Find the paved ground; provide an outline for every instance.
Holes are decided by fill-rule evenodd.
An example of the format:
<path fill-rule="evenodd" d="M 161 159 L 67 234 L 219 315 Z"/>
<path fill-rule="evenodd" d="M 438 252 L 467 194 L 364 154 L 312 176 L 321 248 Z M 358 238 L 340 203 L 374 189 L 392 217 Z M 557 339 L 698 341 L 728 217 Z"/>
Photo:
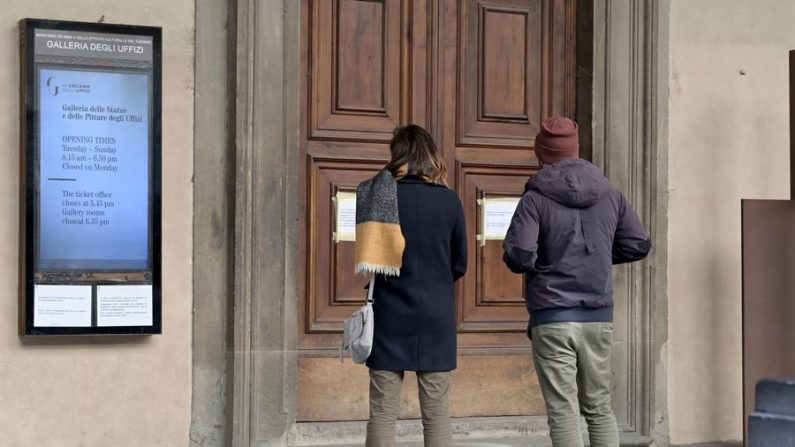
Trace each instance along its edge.
<path fill-rule="evenodd" d="M 457 440 L 453 442 L 453 447 L 547 447 L 551 447 L 550 441 L 539 441 L 535 440 L 531 441 L 521 438 L 507 438 L 505 439 L 497 439 L 465 440 Z M 692 444 L 684 446 L 670 446 L 673 447 L 740 447 L 742 443 L 704 443 L 702 444 Z M 397 444 L 397 447 L 423 447 L 423 444 L 420 440 L 415 442 L 402 442 Z M 314 447 L 362 447 L 362 444 L 334 444 L 336 445 L 316 446 Z"/>
<path fill-rule="evenodd" d="M 670 446 L 673 447 L 741 447 L 743 443 L 739 442 L 718 442 L 716 443 L 709 443 L 691 444 L 684 446 Z"/>
<path fill-rule="evenodd" d="M 501 417 L 499 418 L 467 418 L 453 419 L 454 447 L 551 447 L 545 417 Z M 296 424 L 290 437 L 290 445 L 299 447 L 363 447 L 365 434 L 365 422 L 311 423 Z M 417 420 L 400 420 L 396 426 L 398 438 L 407 440 L 398 443 L 396 447 L 423 447 L 421 422 Z M 651 441 L 647 438 L 622 437 L 622 447 L 648 447 Z M 741 443 L 708 443 L 674 446 L 669 447 L 741 447 Z M 583 431 L 583 435 L 587 440 L 587 433 Z"/>
<path fill-rule="evenodd" d="M 508 439 L 501 440 L 479 440 L 457 441 L 452 442 L 454 447 L 529 447 L 551 447 L 551 443 L 528 443 L 528 441 L 520 438 Z M 420 441 L 415 441 L 417 442 L 398 443 L 396 447 L 423 447 L 423 443 Z M 362 444 L 346 444 L 340 445 L 316 446 L 319 447 L 362 447 Z"/>

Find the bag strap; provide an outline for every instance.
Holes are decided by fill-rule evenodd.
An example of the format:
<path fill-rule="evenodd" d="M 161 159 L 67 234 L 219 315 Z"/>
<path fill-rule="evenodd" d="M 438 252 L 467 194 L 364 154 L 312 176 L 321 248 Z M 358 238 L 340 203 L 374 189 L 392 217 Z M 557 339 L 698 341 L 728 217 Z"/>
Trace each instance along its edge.
<path fill-rule="evenodd" d="M 345 343 L 345 339 L 344 334 L 343 335 L 340 348 L 339 351 L 339 360 L 342 365 L 344 362 Z"/>
<path fill-rule="evenodd" d="M 374 272 L 371 276 L 369 284 L 368 289 L 367 303 L 371 303 L 371 305 L 374 301 L 373 298 L 374 288 L 375 274 Z"/>

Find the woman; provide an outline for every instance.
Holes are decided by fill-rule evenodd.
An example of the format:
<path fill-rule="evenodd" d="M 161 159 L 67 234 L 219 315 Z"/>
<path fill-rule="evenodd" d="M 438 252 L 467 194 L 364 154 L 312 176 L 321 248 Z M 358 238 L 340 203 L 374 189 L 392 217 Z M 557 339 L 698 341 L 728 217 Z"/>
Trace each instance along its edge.
<path fill-rule="evenodd" d="M 454 282 L 465 274 L 467 257 L 466 229 L 462 206 L 456 192 L 446 187 L 446 170 L 440 154 L 429 133 L 420 126 L 409 125 L 396 129 L 390 144 L 391 160 L 385 167 L 397 180 L 397 201 L 400 231 L 406 241 L 398 277 L 376 275 L 374 290 L 374 305 L 375 323 L 372 352 L 367 360 L 370 376 L 370 417 L 367 428 L 367 446 L 393 446 L 395 442 L 395 425 L 399 410 L 401 389 L 404 371 L 417 371 L 420 404 L 422 412 L 425 446 L 450 446 L 452 433 L 448 412 L 448 394 L 451 370 L 456 368 L 456 330 Z"/>

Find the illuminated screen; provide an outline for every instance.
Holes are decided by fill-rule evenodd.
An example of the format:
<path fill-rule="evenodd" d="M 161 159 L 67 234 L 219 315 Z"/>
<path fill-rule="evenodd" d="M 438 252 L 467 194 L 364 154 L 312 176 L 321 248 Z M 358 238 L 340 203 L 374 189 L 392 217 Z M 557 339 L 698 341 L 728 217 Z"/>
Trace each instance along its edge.
<path fill-rule="evenodd" d="M 143 270 L 151 266 L 150 169 L 150 109 L 151 83 L 149 74 L 124 71 L 105 71 L 89 69 L 69 69 L 40 67 L 37 72 L 38 94 L 37 98 L 39 131 L 38 208 L 40 218 L 38 228 L 37 267 L 43 270 Z"/>

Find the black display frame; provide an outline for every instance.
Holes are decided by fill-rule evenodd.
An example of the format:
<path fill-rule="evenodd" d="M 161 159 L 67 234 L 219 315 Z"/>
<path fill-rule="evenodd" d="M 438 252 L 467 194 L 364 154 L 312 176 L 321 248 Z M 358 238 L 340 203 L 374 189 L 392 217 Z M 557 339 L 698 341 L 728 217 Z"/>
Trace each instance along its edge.
<path fill-rule="evenodd" d="M 162 237 L 161 207 L 162 167 L 162 29 L 158 27 L 80 22 L 26 18 L 19 21 L 20 37 L 20 146 L 22 153 L 20 157 L 20 288 L 19 334 L 25 336 L 58 335 L 149 335 L 162 333 L 161 255 Z M 149 75 L 149 136 L 148 267 L 141 269 L 41 269 L 37 267 L 39 226 L 38 195 L 40 189 L 39 168 L 40 149 L 39 141 L 38 79 L 40 68 L 54 68 L 68 70 L 88 70 L 127 73 L 133 71 Z M 64 58 L 63 62 L 36 62 L 35 30 L 97 33 L 110 35 L 140 36 L 152 39 L 151 65 L 146 69 L 117 67 L 99 63 L 91 64 L 88 58 Z M 74 285 L 91 286 L 92 304 L 92 327 L 52 326 L 34 326 L 34 292 L 36 285 Z M 150 285 L 152 289 L 152 324 L 145 326 L 97 326 L 97 287 L 106 285 Z"/>

